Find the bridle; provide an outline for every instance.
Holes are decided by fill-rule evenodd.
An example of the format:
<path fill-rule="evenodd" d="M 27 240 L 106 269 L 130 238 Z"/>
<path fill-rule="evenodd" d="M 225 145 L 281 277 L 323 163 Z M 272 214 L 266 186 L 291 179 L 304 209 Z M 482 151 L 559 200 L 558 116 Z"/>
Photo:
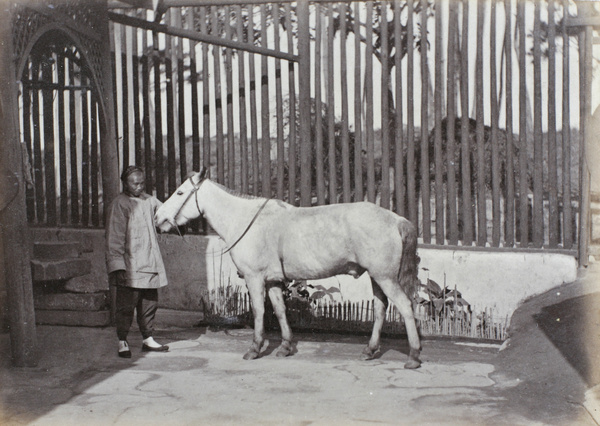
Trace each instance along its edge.
<path fill-rule="evenodd" d="M 192 175 L 189 179 L 193 187 L 193 188 L 190 192 L 185 200 L 181 205 L 181 206 L 177 212 L 173 217 L 176 227 L 176 219 L 180 213 L 183 208 L 187 203 L 193 194 L 195 197 L 195 202 L 198 212 L 203 215 L 202 211 L 199 206 L 197 195 L 199 189 L 202 184 L 207 178 L 206 176 L 201 177 L 198 183 L 194 183 Z"/>
<path fill-rule="evenodd" d="M 190 198 L 194 195 L 196 207 L 201 216 L 203 216 L 203 213 L 199 206 L 198 199 L 198 191 L 203 182 L 208 178 L 204 176 L 197 182 L 199 183 L 194 183 L 191 175 L 189 179 L 193 187 L 186 199 L 181 205 L 177 213 L 172 217 L 175 222 L 174 226 L 176 227 L 179 233 L 179 228 L 176 224 L 176 218 L 180 213 L 184 205 L 188 202 Z M 222 254 L 227 253 L 233 249 L 242 239 L 246 234 L 254 223 L 266 205 L 270 200 L 270 198 L 267 198 L 257 211 L 254 216 L 240 236 L 236 240 L 236 241 L 225 250 L 220 253 Z"/>

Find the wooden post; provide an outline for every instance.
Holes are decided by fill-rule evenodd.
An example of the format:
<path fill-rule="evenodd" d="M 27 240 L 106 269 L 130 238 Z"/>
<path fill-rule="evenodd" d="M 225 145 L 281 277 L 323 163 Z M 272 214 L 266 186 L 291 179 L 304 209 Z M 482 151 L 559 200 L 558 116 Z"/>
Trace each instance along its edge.
<path fill-rule="evenodd" d="M 16 77 L 13 59 L 12 36 L 12 5 L 8 2 L 4 2 L 0 11 L 0 40 L 4 41 L 0 46 L 0 93 L 4 94 L 0 98 L 0 241 L 3 251 L 3 265 L 7 294 L 12 358 L 14 366 L 35 366 L 38 360 L 32 286 L 32 281 L 29 250 L 29 238 L 25 199 L 25 181 L 23 171 L 23 153 L 19 139 L 18 111 Z"/>
<path fill-rule="evenodd" d="M 583 137 L 580 142 L 580 220 L 578 234 L 578 249 L 579 267 L 588 267 L 588 248 L 590 236 L 590 173 L 589 166 L 587 162 L 586 145 L 591 138 L 590 129 L 591 107 L 592 56 L 592 26 L 587 26 L 581 30 L 579 37 L 580 77 L 580 133 Z M 578 2 L 578 15 L 583 16 L 589 10 L 582 4 Z"/>

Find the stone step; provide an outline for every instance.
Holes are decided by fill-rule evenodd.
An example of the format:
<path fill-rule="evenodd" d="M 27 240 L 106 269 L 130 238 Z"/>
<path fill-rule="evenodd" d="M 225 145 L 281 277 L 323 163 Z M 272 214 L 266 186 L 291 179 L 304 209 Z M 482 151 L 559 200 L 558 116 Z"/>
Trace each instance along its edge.
<path fill-rule="evenodd" d="M 37 260 L 44 261 L 58 260 L 62 259 L 79 258 L 82 251 L 79 243 L 71 241 L 40 241 L 34 242 L 33 249 L 33 258 Z"/>
<path fill-rule="evenodd" d="M 66 280 L 72 278 L 89 274 L 91 271 L 91 262 L 87 259 L 77 258 L 75 259 L 66 259 L 50 261 L 43 261 L 35 259 L 31 260 L 32 272 L 32 278 L 34 282 Z"/>
<path fill-rule="evenodd" d="M 36 324 L 51 325 L 77 326 L 92 327 L 104 327 L 110 325 L 110 311 L 77 311 L 55 310 L 35 310 Z"/>
<path fill-rule="evenodd" d="M 34 305 L 35 309 L 48 310 L 84 311 L 99 311 L 108 309 L 108 301 L 107 292 L 87 293 L 88 294 L 76 293 L 52 293 L 34 292 Z"/>

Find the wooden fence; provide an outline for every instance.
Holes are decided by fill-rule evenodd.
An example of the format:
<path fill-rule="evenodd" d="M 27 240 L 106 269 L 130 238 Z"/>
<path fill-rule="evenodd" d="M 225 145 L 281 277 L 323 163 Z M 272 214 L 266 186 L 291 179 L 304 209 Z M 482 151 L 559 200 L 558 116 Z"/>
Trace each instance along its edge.
<path fill-rule="evenodd" d="M 358 333 L 370 333 L 373 327 L 374 315 L 372 300 L 357 302 L 333 302 L 325 298 L 310 301 L 296 298 L 286 300 L 286 315 L 290 325 L 296 330 L 351 332 Z M 431 310 L 423 306 L 417 306 L 415 313 L 418 328 L 421 336 L 450 336 L 502 341 L 508 337 L 508 318 L 502 319 L 495 318 L 487 308 L 479 312 L 460 309 Z M 231 287 L 222 287 L 202 299 L 204 323 L 217 326 L 230 326 L 253 325 L 251 306 L 248 294 Z M 406 335 L 403 319 L 395 307 L 390 304 L 386 312 L 386 319 L 382 331 L 390 335 Z M 265 317 L 266 328 L 275 329 L 279 327 L 277 318 L 268 302 Z"/>
<path fill-rule="evenodd" d="M 579 78 L 578 33 L 568 25 L 569 2 L 524 2 L 511 0 L 467 1 L 314 2 L 302 16 L 295 3 L 239 2 L 235 5 L 170 7 L 163 17 L 148 11 L 114 10 L 111 15 L 115 62 L 115 96 L 122 165 L 138 162 L 150 172 L 147 190 L 164 200 L 192 170 L 210 166 L 214 180 L 245 193 L 283 199 L 293 204 L 322 204 L 368 200 L 393 210 L 418 224 L 423 243 L 516 247 L 574 248 L 577 236 L 580 165 L 580 112 L 571 105 L 581 95 L 572 89 Z M 310 133 L 299 131 L 303 114 L 310 114 Z M 302 96 L 310 96 L 310 112 L 300 107 Z M 309 54 L 299 55 L 305 37 L 309 40 Z M 309 80 L 300 72 L 304 60 L 308 62 Z M 298 23 L 303 20 L 309 27 L 306 35 Z"/>
<path fill-rule="evenodd" d="M 110 14 L 114 67 L 114 97 L 121 167 L 135 162 L 148 170 L 147 190 L 164 200 L 192 170 L 210 166 L 214 179 L 241 192 L 283 199 L 297 206 L 368 200 L 393 210 L 417 224 L 423 242 L 443 245 L 564 248 L 573 249 L 588 226 L 579 209 L 585 193 L 583 134 L 589 110 L 588 76 L 591 55 L 583 55 L 593 33 L 580 27 L 569 2 L 497 0 L 476 2 L 465 1 L 313 2 L 233 2 L 212 6 L 206 1 L 189 0 L 191 6 L 169 7 L 164 15 L 144 10 L 113 10 Z M 30 224 L 101 227 L 103 203 L 100 173 L 98 102 L 81 54 L 57 34 L 34 48 L 20 79 L 21 134 L 34 172 L 27 198 Z"/>

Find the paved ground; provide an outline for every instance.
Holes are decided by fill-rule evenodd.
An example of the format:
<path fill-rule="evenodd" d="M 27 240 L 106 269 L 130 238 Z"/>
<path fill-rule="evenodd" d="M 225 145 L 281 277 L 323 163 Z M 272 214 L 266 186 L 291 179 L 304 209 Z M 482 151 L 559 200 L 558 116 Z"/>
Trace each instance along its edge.
<path fill-rule="evenodd" d="M 106 329 L 42 326 L 38 327 L 38 340 L 42 351 L 39 366 L 34 368 L 14 368 L 10 366 L 8 334 L 0 335 L 0 424 L 72 425 L 89 424 L 199 424 L 322 425 L 382 423 L 387 424 L 568 424 L 595 425 L 594 416 L 600 418 L 599 404 L 600 362 L 600 266 L 586 272 L 580 280 L 547 293 L 526 303 L 514 314 L 510 338 L 501 352 L 498 345 L 484 345 L 446 339 L 424 340 L 421 369 L 411 371 L 402 369 L 408 355 L 405 340 L 383 339 L 381 358 L 366 363 L 358 358 L 367 340 L 367 336 L 297 334 L 297 353 L 285 359 L 277 359 L 273 351 L 279 343 L 276 334 L 271 334 L 262 358 L 246 362 L 241 358 L 251 341 L 251 330 L 211 330 L 204 327 L 193 327 L 172 313 L 163 312 L 157 339 L 172 346 L 169 354 L 141 353 L 141 338 L 134 332 L 130 339 L 134 358 L 127 360 L 117 358 L 114 329 Z"/>

